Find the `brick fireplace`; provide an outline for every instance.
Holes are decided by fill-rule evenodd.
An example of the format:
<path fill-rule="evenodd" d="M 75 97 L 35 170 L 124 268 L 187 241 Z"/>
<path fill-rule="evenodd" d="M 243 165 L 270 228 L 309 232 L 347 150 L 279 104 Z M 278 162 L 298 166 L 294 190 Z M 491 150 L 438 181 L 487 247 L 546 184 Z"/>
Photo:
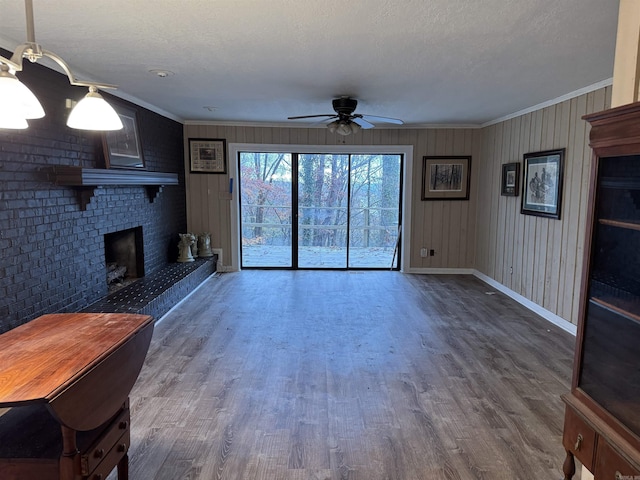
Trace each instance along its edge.
<path fill-rule="evenodd" d="M 0 130 L 0 280 L 0 333 L 43 314 L 78 311 L 106 296 L 108 292 L 105 280 L 105 235 L 118 231 L 140 228 L 144 232 L 143 239 L 134 241 L 136 246 L 141 245 L 142 273 L 147 276 L 176 262 L 178 233 L 187 231 L 186 215 L 183 126 L 177 122 L 129 103 L 137 112 L 146 167 L 148 171 L 177 173 L 180 184 L 165 187 L 152 202 L 144 186 L 130 185 L 110 185 L 99 187 L 84 211 L 78 197 L 78 188 L 56 185 L 49 174 L 54 166 L 72 166 L 90 168 L 105 168 L 101 134 L 70 129 L 66 125 L 65 98 L 78 99 L 84 95 L 82 89 L 70 86 L 66 77 L 40 65 L 26 63 L 20 78 L 41 100 L 46 113 L 44 118 L 31 121 L 27 130 Z"/>

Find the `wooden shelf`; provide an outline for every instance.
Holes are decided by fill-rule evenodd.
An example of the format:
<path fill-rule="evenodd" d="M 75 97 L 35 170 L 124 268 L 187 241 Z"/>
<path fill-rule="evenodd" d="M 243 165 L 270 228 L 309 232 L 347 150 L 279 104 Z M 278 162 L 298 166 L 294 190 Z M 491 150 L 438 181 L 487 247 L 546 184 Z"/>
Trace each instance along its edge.
<path fill-rule="evenodd" d="M 634 190 L 640 190 L 640 179 L 632 177 L 602 177 L 599 183 L 600 187 L 605 188 L 617 189 Z"/>
<path fill-rule="evenodd" d="M 82 210 L 85 210 L 95 193 L 95 189 L 103 186 L 114 185 L 123 186 L 128 185 L 145 186 L 151 202 L 155 200 L 165 185 L 179 185 L 178 174 L 174 173 L 156 172 L 143 170 L 125 169 L 101 169 L 67 166 L 54 166 L 50 179 L 57 185 L 75 187 L 77 191 Z"/>
<path fill-rule="evenodd" d="M 600 224 L 616 227 L 627 229 L 636 230 L 640 231 L 640 224 L 626 221 L 622 221 L 610 219 L 597 219 Z"/>
<path fill-rule="evenodd" d="M 596 297 L 591 297 L 592 302 L 610 310 L 614 312 L 638 323 L 640 323 L 640 315 L 631 312 L 632 308 L 636 310 L 638 306 L 637 302 L 633 302 L 628 300 L 622 300 L 614 297 L 605 299 Z"/>
<path fill-rule="evenodd" d="M 119 170 L 115 169 L 100 169 L 66 166 L 53 166 L 54 181 L 57 185 L 76 186 L 128 185 L 178 185 L 178 175 L 174 173 L 155 172 L 143 170 L 123 169 Z"/>

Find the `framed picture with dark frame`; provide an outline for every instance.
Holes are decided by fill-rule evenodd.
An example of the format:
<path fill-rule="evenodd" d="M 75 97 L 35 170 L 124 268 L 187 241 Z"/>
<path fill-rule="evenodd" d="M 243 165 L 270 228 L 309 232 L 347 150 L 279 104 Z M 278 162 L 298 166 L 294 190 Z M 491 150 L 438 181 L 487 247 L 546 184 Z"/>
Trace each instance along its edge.
<path fill-rule="evenodd" d="M 519 196 L 519 185 L 520 163 L 516 162 L 514 163 L 502 164 L 501 195 L 506 196 Z"/>
<path fill-rule="evenodd" d="M 422 200 L 468 200 L 469 196 L 471 156 L 423 156 Z"/>
<path fill-rule="evenodd" d="M 523 191 L 521 209 L 521 214 L 533 215 L 551 218 L 560 219 L 562 194 L 563 174 L 563 168 L 565 149 L 557 149 L 533 153 L 524 153 L 523 174 Z"/>
<path fill-rule="evenodd" d="M 141 169 L 145 168 L 144 157 L 139 132 L 139 128 L 136 110 L 113 102 L 111 103 L 118 114 L 123 124 L 123 129 L 114 131 L 108 131 L 103 134 L 103 147 L 104 151 L 106 168 Z"/>
<path fill-rule="evenodd" d="M 223 174 L 227 174 L 226 149 L 226 139 L 213 139 L 189 138 L 190 173 L 202 173 Z"/>

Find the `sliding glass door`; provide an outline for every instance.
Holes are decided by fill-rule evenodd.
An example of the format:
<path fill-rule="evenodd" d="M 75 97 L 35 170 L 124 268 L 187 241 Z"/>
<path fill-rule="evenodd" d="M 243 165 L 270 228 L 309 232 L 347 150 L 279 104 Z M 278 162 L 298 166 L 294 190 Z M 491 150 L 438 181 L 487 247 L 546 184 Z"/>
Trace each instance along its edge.
<path fill-rule="evenodd" d="M 241 250 L 242 268 L 280 268 L 331 269 L 396 268 L 399 264 L 399 238 L 402 155 L 299 154 L 259 153 L 240 153 L 240 204 L 242 241 Z"/>
<path fill-rule="evenodd" d="M 399 237 L 401 180 L 401 155 L 351 155 L 351 166 L 349 252 L 349 268 L 395 268 L 398 264 L 398 254 L 397 249 Z"/>
<path fill-rule="evenodd" d="M 241 211 L 241 258 L 243 267 L 270 267 L 289 268 L 293 267 L 292 236 L 293 207 L 292 202 L 292 155 L 279 153 L 252 153 L 241 153 L 239 159 Z"/>
<path fill-rule="evenodd" d="M 343 269 L 347 267 L 349 166 L 349 155 L 301 154 L 298 159 L 298 268 L 332 268 Z"/>

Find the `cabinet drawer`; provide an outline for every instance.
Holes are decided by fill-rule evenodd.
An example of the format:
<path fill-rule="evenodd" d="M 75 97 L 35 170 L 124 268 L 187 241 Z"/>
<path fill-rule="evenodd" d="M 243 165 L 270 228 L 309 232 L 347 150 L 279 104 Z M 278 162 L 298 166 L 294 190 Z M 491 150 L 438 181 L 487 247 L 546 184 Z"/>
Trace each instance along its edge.
<path fill-rule="evenodd" d="M 104 459 L 87 478 L 87 480 L 106 480 L 110 473 L 115 468 L 125 455 L 127 455 L 130 445 L 129 431 L 119 439 L 117 444 L 113 446 L 109 452 L 105 455 Z"/>
<path fill-rule="evenodd" d="M 87 449 L 82 452 L 81 463 L 83 475 L 88 475 L 94 471 L 103 461 L 115 445 L 124 443 L 128 445 L 130 414 L 128 407 L 115 417 Z"/>
<path fill-rule="evenodd" d="M 640 471 L 631 465 L 619 455 L 617 451 L 608 443 L 604 439 L 600 439 L 599 443 L 594 475 L 594 480 L 630 480 L 640 478 Z"/>
<path fill-rule="evenodd" d="M 563 438 L 563 445 L 566 450 L 571 452 L 588 470 L 593 471 L 593 461 L 596 442 L 596 433 L 571 407 L 567 406 L 565 412 L 565 418 Z"/>

